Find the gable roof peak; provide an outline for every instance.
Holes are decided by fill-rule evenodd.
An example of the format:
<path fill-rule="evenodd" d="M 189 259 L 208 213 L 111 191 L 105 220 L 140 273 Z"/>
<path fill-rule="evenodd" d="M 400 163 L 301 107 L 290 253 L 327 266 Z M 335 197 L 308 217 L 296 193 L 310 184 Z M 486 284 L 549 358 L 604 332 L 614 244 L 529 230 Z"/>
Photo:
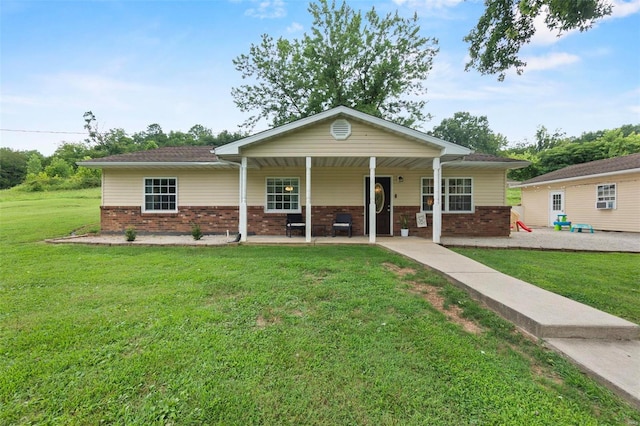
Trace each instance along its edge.
<path fill-rule="evenodd" d="M 418 141 L 440 148 L 443 155 L 467 155 L 471 153 L 469 149 L 460 145 L 440 139 L 422 132 L 354 109 L 346 106 L 338 106 L 328 110 L 264 131 L 216 148 L 215 153 L 222 156 L 227 155 L 240 155 L 242 149 L 253 144 L 263 142 L 332 118 L 350 118 Z"/>

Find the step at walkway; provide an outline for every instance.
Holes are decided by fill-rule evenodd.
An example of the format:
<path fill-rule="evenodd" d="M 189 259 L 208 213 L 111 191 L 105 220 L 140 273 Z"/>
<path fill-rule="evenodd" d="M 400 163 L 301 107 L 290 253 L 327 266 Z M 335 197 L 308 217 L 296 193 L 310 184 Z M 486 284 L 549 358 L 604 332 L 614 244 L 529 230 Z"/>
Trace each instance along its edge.
<path fill-rule="evenodd" d="M 379 245 L 416 261 L 447 276 L 455 284 L 465 289 L 474 297 L 522 329 L 536 337 L 543 339 L 547 345 L 569 357 L 585 371 L 640 408 L 640 326 L 609 314 L 540 288 L 497 271 L 436 244 L 420 239 L 389 239 L 378 239 Z"/>

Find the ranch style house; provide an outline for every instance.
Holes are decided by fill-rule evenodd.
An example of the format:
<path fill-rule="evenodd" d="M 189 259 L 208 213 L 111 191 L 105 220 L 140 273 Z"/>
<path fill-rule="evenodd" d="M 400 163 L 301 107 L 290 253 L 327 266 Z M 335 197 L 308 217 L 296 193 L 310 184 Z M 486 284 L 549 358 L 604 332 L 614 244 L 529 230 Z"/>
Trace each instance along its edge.
<path fill-rule="evenodd" d="M 439 244 L 441 235 L 488 236 L 508 236 L 510 232 L 510 207 L 506 205 L 507 170 L 528 166 L 529 162 L 472 152 L 467 148 L 349 108 L 341 106 L 215 148 L 200 146 L 167 147 L 82 161 L 79 166 L 102 169 L 101 232 L 106 233 L 122 233 L 129 225 L 144 233 L 189 233 L 196 223 L 205 234 L 233 232 L 244 242 L 253 235 L 285 235 L 287 218 L 295 214 L 299 222 L 293 234 L 311 241 L 312 235 L 329 235 L 338 214 L 351 217 L 351 235 L 368 235 L 373 244 L 377 236 L 399 236 L 402 222 L 407 222 L 411 235 L 429 238 Z"/>

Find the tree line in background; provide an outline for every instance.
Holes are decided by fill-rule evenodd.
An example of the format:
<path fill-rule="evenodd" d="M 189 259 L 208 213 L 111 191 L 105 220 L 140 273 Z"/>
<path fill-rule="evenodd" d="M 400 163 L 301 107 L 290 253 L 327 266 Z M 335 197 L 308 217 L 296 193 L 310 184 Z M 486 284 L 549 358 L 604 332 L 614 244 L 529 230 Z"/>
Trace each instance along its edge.
<path fill-rule="evenodd" d="M 83 142 L 63 142 L 51 156 L 47 157 L 36 151 L 23 151 L 0 147 L 0 190 L 20 185 L 20 189 L 31 191 L 39 191 L 53 189 L 77 189 L 101 186 L 101 170 L 78 167 L 76 163 L 83 160 L 152 149 L 168 146 L 219 146 L 239 139 L 245 135 L 238 132 L 232 133 L 225 130 L 215 135 L 210 129 L 198 124 L 193 126 L 188 132 L 172 131 L 165 133 L 159 124 L 150 124 L 146 130 L 129 135 L 122 128 L 116 128 L 103 132 L 99 131 L 96 117 L 90 110 L 83 115 L 88 136 Z"/>
<path fill-rule="evenodd" d="M 100 170 L 77 167 L 76 162 L 84 160 L 169 146 L 219 146 L 239 139 L 247 135 L 241 133 L 224 131 L 216 135 L 209 129 L 199 125 L 193 126 L 188 132 L 172 131 L 166 134 L 158 124 L 150 124 L 145 131 L 135 133 L 130 136 L 122 129 L 117 128 L 99 132 L 96 118 L 92 112 L 87 112 L 84 116 L 88 137 L 82 142 L 63 142 L 52 156 L 46 157 L 37 151 L 21 151 L 8 148 L 0 148 L 0 190 L 16 186 L 28 191 L 38 191 L 52 189 L 75 189 L 100 186 Z M 587 132 L 578 137 L 568 137 L 560 129 L 551 133 L 544 125 L 538 128 L 533 142 L 525 141 L 510 145 L 506 137 L 491 130 L 486 116 L 474 116 L 467 112 L 456 112 L 453 117 L 444 119 L 428 133 L 441 139 L 467 147 L 477 152 L 531 161 L 531 166 L 509 172 L 509 179 L 521 181 L 571 165 L 640 152 L 640 124 L 622 126 L 616 129 Z"/>
<path fill-rule="evenodd" d="M 491 130 L 486 116 L 474 116 L 466 112 L 458 112 L 451 118 L 445 119 L 428 133 L 439 138 L 465 146 L 477 152 L 524 160 L 531 162 L 528 167 L 509 171 L 508 177 L 513 180 L 522 181 L 575 164 L 622 156 L 640 152 L 640 124 L 633 125 L 629 124 L 613 130 L 602 130 L 584 133 L 578 137 L 569 137 L 559 129 L 551 133 L 545 126 L 538 126 L 534 142 L 525 141 L 510 145 L 506 137 Z"/>

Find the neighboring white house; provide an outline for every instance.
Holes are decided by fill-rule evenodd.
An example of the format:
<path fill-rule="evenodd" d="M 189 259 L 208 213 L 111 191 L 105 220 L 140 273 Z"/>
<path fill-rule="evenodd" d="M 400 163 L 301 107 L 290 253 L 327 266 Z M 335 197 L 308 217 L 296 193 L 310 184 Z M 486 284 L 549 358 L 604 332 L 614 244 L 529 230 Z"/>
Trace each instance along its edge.
<path fill-rule="evenodd" d="M 566 214 L 568 221 L 587 224 L 598 230 L 640 232 L 640 153 L 620 157 L 595 161 L 569 166 L 562 169 L 533 178 L 515 186 L 522 188 L 522 203 L 525 224 L 535 226 L 552 226 L 558 214 Z"/>
<path fill-rule="evenodd" d="M 412 235 L 431 237 L 437 243 L 441 235 L 509 236 L 510 207 L 506 205 L 506 170 L 528 166 L 528 162 L 488 155 L 471 153 L 469 149 L 346 107 L 338 107 L 219 147 L 175 147 L 118 155 L 80 162 L 81 166 L 102 169 L 101 227 L 103 232 L 121 232 L 128 226 L 134 226 L 141 232 L 168 233 L 189 233 L 194 222 L 206 233 L 240 232 L 243 240 L 252 235 L 284 235 L 286 214 L 303 214 L 307 240 L 315 232 L 325 232 L 339 212 L 353 215 L 353 235 L 369 235 L 371 242 L 378 236 L 399 235 L 401 214 L 409 216 Z M 418 227 L 415 216 L 419 212 L 427 212 L 428 228 Z"/>

